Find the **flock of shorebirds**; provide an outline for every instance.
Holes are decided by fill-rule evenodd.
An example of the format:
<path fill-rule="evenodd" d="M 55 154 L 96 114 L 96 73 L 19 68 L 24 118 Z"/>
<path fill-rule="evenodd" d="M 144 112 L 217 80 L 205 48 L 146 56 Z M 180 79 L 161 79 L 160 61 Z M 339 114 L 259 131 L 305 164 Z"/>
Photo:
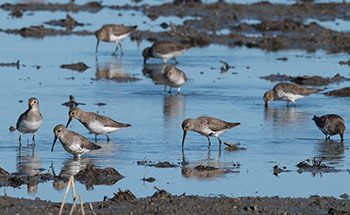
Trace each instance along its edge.
<path fill-rule="evenodd" d="M 72 95 L 70 100 L 62 105 L 69 106 L 69 118 L 66 127 L 62 124 L 57 125 L 54 129 L 54 139 L 51 150 L 52 152 L 57 139 L 59 139 L 64 149 L 78 158 L 83 154 L 93 150 L 102 148 L 97 143 L 97 135 L 106 135 L 108 143 L 110 140 L 108 134 L 123 128 L 127 128 L 131 126 L 130 124 L 118 122 L 106 116 L 91 112 L 86 112 L 77 107 L 77 106 L 83 103 L 77 103 Z M 207 116 L 201 116 L 195 119 L 190 118 L 186 119 L 182 122 L 183 135 L 182 144 L 183 148 L 187 132 L 193 131 L 207 137 L 209 146 L 211 145 L 210 137 L 215 137 L 219 140 L 220 147 L 222 142 L 219 136 L 226 131 L 239 125 L 239 122 L 227 122 L 223 120 Z M 294 106 L 296 100 L 320 91 L 319 89 L 307 88 L 294 83 L 281 82 L 275 85 L 273 89 L 266 92 L 263 97 L 266 109 L 272 100 L 283 100 L 287 101 L 287 107 L 291 102 Z M 43 118 L 40 112 L 39 103 L 38 99 L 33 97 L 28 100 L 28 108 L 25 112 L 21 114 L 17 121 L 16 127 L 10 127 L 11 132 L 16 130 L 20 133 L 19 140 L 21 144 L 21 134 L 32 134 L 33 145 L 35 142 L 35 134 L 41 126 Z M 150 47 L 144 49 L 142 53 L 144 60 L 144 64 L 150 58 L 156 58 L 161 59 L 165 63 L 172 59 L 177 63 L 176 57 L 182 55 L 190 46 L 186 44 L 179 43 L 171 41 L 163 41 L 161 42 L 156 42 Z M 115 55 L 120 47 L 121 56 L 123 53 L 120 40 L 126 37 L 131 33 L 136 30 L 137 26 L 129 26 L 109 24 L 101 27 L 95 34 L 97 39 L 96 52 L 98 52 L 99 41 L 110 42 L 116 43 Z M 342 142 L 345 129 L 344 120 L 340 115 L 333 114 L 318 117 L 314 115 L 313 119 L 318 128 L 322 131 L 327 139 L 332 135 L 340 135 Z M 165 92 L 168 85 L 170 88 L 175 87 L 179 93 L 181 87 L 187 80 L 185 73 L 180 70 L 173 65 L 169 65 L 164 68 Z M 89 132 L 95 134 L 95 143 L 90 142 L 87 138 L 73 131 L 69 131 L 67 127 L 74 118 L 81 122 Z"/>

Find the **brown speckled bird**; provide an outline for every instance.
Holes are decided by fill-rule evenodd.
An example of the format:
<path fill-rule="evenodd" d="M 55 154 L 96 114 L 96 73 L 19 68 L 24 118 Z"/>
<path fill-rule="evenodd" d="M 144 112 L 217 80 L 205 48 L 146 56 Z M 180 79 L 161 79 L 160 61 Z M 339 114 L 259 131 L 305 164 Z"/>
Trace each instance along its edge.
<path fill-rule="evenodd" d="M 158 58 L 163 60 L 163 63 L 167 63 L 168 60 L 173 59 L 174 59 L 177 64 L 178 62 L 176 59 L 176 57 L 181 55 L 191 47 L 187 44 L 185 44 L 169 41 L 159 41 L 161 42 L 156 42 L 150 47 L 145 48 L 143 51 L 144 63 L 146 63 L 147 59 L 152 58 Z"/>
<path fill-rule="evenodd" d="M 322 91 L 323 90 L 317 89 L 307 88 L 294 83 L 282 82 L 277 84 L 276 84 L 272 90 L 268 91 L 264 94 L 265 107 L 268 107 L 268 103 L 271 101 L 276 100 L 283 100 L 287 101 L 287 106 L 289 106 L 289 102 L 291 102 L 295 105 L 296 100 L 317 92 Z"/>
<path fill-rule="evenodd" d="M 211 142 L 209 137 L 212 136 L 216 137 L 219 141 L 220 147 L 222 142 L 219 136 L 219 135 L 230 129 L 239 125 L 241 124 L 239 123 L 227 122 L 220 119 L 215 118 L 207 116 L 202 116 L 195 119 L 189 118 L 184 120 L 182 123 L 183 134 L 182 147 L 184 146 L 185 139 L 188 131 L 193 131 L 207 137 L 208 141 L 208 146 L 210 146 Z"/>
<path fill-rule="evenodd" d="M 315 116 L 314 115 L 312 119 L 320 130 L 325 134 L 327 140 L 328 138 L 329 140 L 330 136 L 339 134 L 341 138 L 341 141 L 343 141 L 344 137 L 345 127 L 344 120 L 341 116 L 334 114 L 328 114 L 330 115 L 326 115 L 319 117 Z"/>

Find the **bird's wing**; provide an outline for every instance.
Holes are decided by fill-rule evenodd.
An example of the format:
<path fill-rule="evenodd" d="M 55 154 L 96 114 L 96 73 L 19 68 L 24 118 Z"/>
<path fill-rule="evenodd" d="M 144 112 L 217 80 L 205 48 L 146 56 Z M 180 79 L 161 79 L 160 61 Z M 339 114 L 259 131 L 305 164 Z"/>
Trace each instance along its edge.
<path fill-rule="evenodd" d="M 222 120 L 215 118 L 207 116 L 199 117 L 202 118 L 200 119 L 206 122 L 210 130 L 214 131 L 215 132 L 227 129 L 231 128 L 230 127 L 229 123 L 226 122 Z"/>
<path fill-rule="evenodd" d="M 172 52 L 181 51 L 189 48 L 189 46 L 188 45 L 174 42 L 166 41 L 162 41 L 164 42 L 156 42 L 152 47 L 155 51 L 161 54 L 166 54 Z"/>
<path fill-rule="evenodd" d="M 108 117 L 99 115 L 100 114 L 92 113 L 92 116 L 97 120 L 103 123 L 104 126 L 108 127 L 112 127 L 123 128 L 131 126 L 130 124 L 126 124 L 118 122 Z"/>

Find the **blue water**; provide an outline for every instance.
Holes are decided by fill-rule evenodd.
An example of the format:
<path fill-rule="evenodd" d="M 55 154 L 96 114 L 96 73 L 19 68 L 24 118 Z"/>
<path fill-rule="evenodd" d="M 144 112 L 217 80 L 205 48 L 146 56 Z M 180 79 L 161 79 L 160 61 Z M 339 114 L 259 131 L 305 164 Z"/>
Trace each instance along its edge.
<path fill-rule="evenodd" d="M 177 67 L 184 71 L 189 79 L 179 95 L 169 95 L 163 92 L 163 87 L 156 78 L 162 65 L 158 60 L 150 60 L 148 67 L 144 68 L 141 51 L 151 43 L 143 41 L 139 45 L 127 39 L 123 40 L 124 55 L 122 59 L 111 56 L 114 44 L 100 43 L 100 52 L 96 55 L 94 51 L 96 41 L 94 36 L 77 36 L 47 37 L 43 39 L 27 39 L 17 36 L 0 33 L 1 62 L 14 62 L 19 59 L 22 65 L 19 70 L 13 67 L 0 67 L 1 80 L 0 93 L 2 100 L 0 112 L 0 166 L 8 171 L 31 175 L 38 173 L 72 174 L 83 168 L 88 162 L 102 168 L 113 167 L 126 177 L 112 186 L 99 185 L 89 189 L 78 183 L 77 188 L 86 201 L 102 200 L 104 196 L 110 197 L 120 189 L 129 189 L 138 197 L 149 196 L 155 191 L 154 186 L 165 189 L 174 194 L 182 194 L 242 196 L 279 196 L 307 197 L 314 194 L 336 196 L 349 191 L 349 174 L 346 170 L 350 167 L 348 135 L 346 131 L 344 145 L 338 144 L 339 137 L 334 137 L 335 142 L 324 142 L 324 137 L 311 120 L 312 116 L 333 113 L 342 115 L 349 127 L 350 114 L 348 108 L 350 101 L 346 98 L 331 98 L 318 93 L 298 101 L 296 108 L 286 108 L 285 102 L 272 102 L 270 109 L 265 109 L 262 98 L 264 93 L 275 85 L 258 77 L 275 73 L 294 75 L 319 75 L 331 77 L 338 73 L 349 77 L 349 67 L 339 65 L 338 61 L 350 59 L 347 54 L 328 54 L 321 50 L 311 54 L 301 50 L 267 52 L 256 49 L 236 48 L 214 45 L 203 48 L 193 48 L 177 59 L 181 62 Z M 50 152 L 55 125 L 68 122 L 68 109 L 60 104 L 65 102 L 71 93 L 79 102 L 87 103 L 82 109 L 101 113 L 122 122 L 131 123 L 132 127 L 111 135 L 112 142 L 108 144 L 102 135 L 99 140 L 102 149 L 85 155 L 81 160 L 74 160 L 58 143 L 53 153 Z M 181 123 L 185 118 L 209 115 L 230 121 L 241 122 L 239 126 L 222 135 L 223 140 L 232 143 L 238 142 L 248 150 L 235 152 L 219 151 L 217 142 L 214 138 L 209 152 L 206 138 L 194 133 L 188 134 L 183 155 L 181 148 Z M 39 98 L 44 121 L 36 137 L 35 150 L 25 144 L 31 140 L 31 135 L 23 136 L 23 146 L 19 149 L 17 133 L 8 132 L 9 126 L 15 124 L 18 117 L 27 107 L 26 100 L 32 96 Z M 22 186 L 18 188 L 2 187 L 2 192 L 10 196 L 47 199 L 54 201 L 62 201 L 65 186 L 51 182 L 32 187 Z M 325 157 L 325 163 L 344 171 L 314 176 L 310 173 L 297 174 L 295 164 L 311 157 Z M 183 156 L 190 164 L 182 171 L 181 167 L 166 169 L 138 166 L 137 161 L 147 159 L 155 162 L 164 161 L 179 163 L 183 161 Z M 84 61 L 90 68 L 82 73 L 61 69 L 59 65 L 78 61 Z M 136 77 L 140 81 L 125 83 L 103 79 L 95 81 L 96 77 L 114 77 L 121 74 Z M 218 166 L 218 171 L 208 175 L 199 174 L 192 168 L 200 164 Z M 94 137 L 75 119 L 69 128 L 80 133 L 93 141 Z M 279 177 L 273 175 L 272 169 L 275 164 L 287 167 L 291 172 L 281 173 Z M 220 73 L 221 59 L 236 67 L 225 73 Z M 88 19 L 82 13 L 80 22 L 89 22 L 96 26 L 105 21 Z M 155 177 L 155 183 L 143 183 L 142 177 Z M 327 90 L 348 86 L 348 82 L 337 85 L 330 85 Z M 288 57 L 289 61 L 277 61 L 277 57 Z M 96 106 L 97 102 L 104 102 L 107 106 Z M 232 166 L 237 162 L 241 164 L 239 168 Z"/>

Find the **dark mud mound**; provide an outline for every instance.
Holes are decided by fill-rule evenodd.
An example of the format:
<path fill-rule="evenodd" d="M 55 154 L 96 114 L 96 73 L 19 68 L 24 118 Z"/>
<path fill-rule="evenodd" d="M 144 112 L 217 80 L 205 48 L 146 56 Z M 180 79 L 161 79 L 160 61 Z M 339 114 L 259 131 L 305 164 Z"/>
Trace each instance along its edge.
<path fill-rule="evenodd" d="M 94 185 L 112 185 L 120 180 L 125 176 L 123 176 L 113 168 L 109 167 L 110 168 L 101 169 L 97 168 L 92 164 L 87 164 L 85 169 L 80 171 L 75 175 L 75 179 L 84 184 L 88 187 L 92 187 Z"/>
<path fill-rule="evenodd" d="M 79 63 L 65 64 L 61 65 L 60 67 L 64 69 L 68 69 L 80 72 L 83 72 L 89 68 L 89 66 L 88 66 L 83 62 L 77 62 Z"/>
<path fill-rule="evenodd" d="M 174 168 L 179 166 L 179 165 L 172 163 L 171 163 L 167 161 L 161 161 L 156 163 L 152 161 L 148 160 L 143 160 L 141 161 L 137 161 L 137 165 L 147 166 L 151 167 L 162 168 Z"/>
<path fill-rule="evenodd" d="M 339 90 L 334 90 L 324 93 L 326 96 L 343 97 L 350 97 L 350 87 L 344 87 L 346 88 L 337 89 Z"/>
<path fill-rule="evenodd" d="M 336 74 L 335 76 L 331 77 L 311 76 L 305 76 L 307 75 L 301 76 L 290 76 L 277 73 L 278 74 L 272 74 L 267 76 L 259 77 L 262 79 L 267 80 L 273 82 L 288 81 L 296 83 L 300 85 L 317 86 L 323 86 L 335 83 L 340 83 L 345 81 L 349 81 L 350 79 L 340 75 L 341 74 Z"/>
<path fill-rule="evenodd" d="M 151 199 L 159 199 L 170 198 L 172 195 L 170 193 L 163 189 L 160 189 L 156 187 L 153 187 L 157 190 L 151 197 Z"/>
<path fill-rule="evenodd" d="M 278 165 L 275 165 L 273 168 L 273 173 L 275 176 L 279 176 L 280 173 L 286 172 L 290 172 L 290 170 L 288 170 L 284 165 L 281 169 Z"/>
<path fill-rule="evenodd" d="M 52 20 L 45 22 L 44 23 L 48 25 L 55 26 L 63 27 L 68 29 L 71 30 L 76 27 L 79 26 L 84 26 L 84 24 L 76 21 L 74 18 L 69 15 L 67 15 L 66 18 L 57 20 Z"/>
<path fill-rule="evenodd" d="M 339 172 L 340 170 L 334 168 L 323 163 L 323 160 L 320 158 L 311 158 L 313 159 L 308 159 L 304 161 L 300 162 L 295 166 L 299 168 L 298 169 L 297 172 L 300 173 L 307 172 L 311 172 L 312 174 L 313 175 L 325 173 L 335 172 Z"/>
<path fill-rule="evenodd" d="M 111 198 L 110 201 L 123 202 L 121 201 L 131 202 L 137 199 L 135 195 L 129 190 L 121 191 L 120 189 L 117 194 L 116 192 L 114 195 L 115 196 Z"/>
<path fill-rule="evenodd" d="M 1 9 L 8 11 L 20 10 L 21 11 L 72 11 L 76 12 L 81 11 L 93 12 L 93 13 L 97 12 L 103 8 L 103 6 L 98 2 L 86 2 L 88 3 L 82 5 L 66 3 L 65 4 L 55 3 L 47 3 L 49 4 L 42 3 L 36 2 L 38 3 L 28 3 L 30 4 L 23 3 L 13 4 L 9 3 L 5 3 L 1 5 L 0 6 Z"/>

